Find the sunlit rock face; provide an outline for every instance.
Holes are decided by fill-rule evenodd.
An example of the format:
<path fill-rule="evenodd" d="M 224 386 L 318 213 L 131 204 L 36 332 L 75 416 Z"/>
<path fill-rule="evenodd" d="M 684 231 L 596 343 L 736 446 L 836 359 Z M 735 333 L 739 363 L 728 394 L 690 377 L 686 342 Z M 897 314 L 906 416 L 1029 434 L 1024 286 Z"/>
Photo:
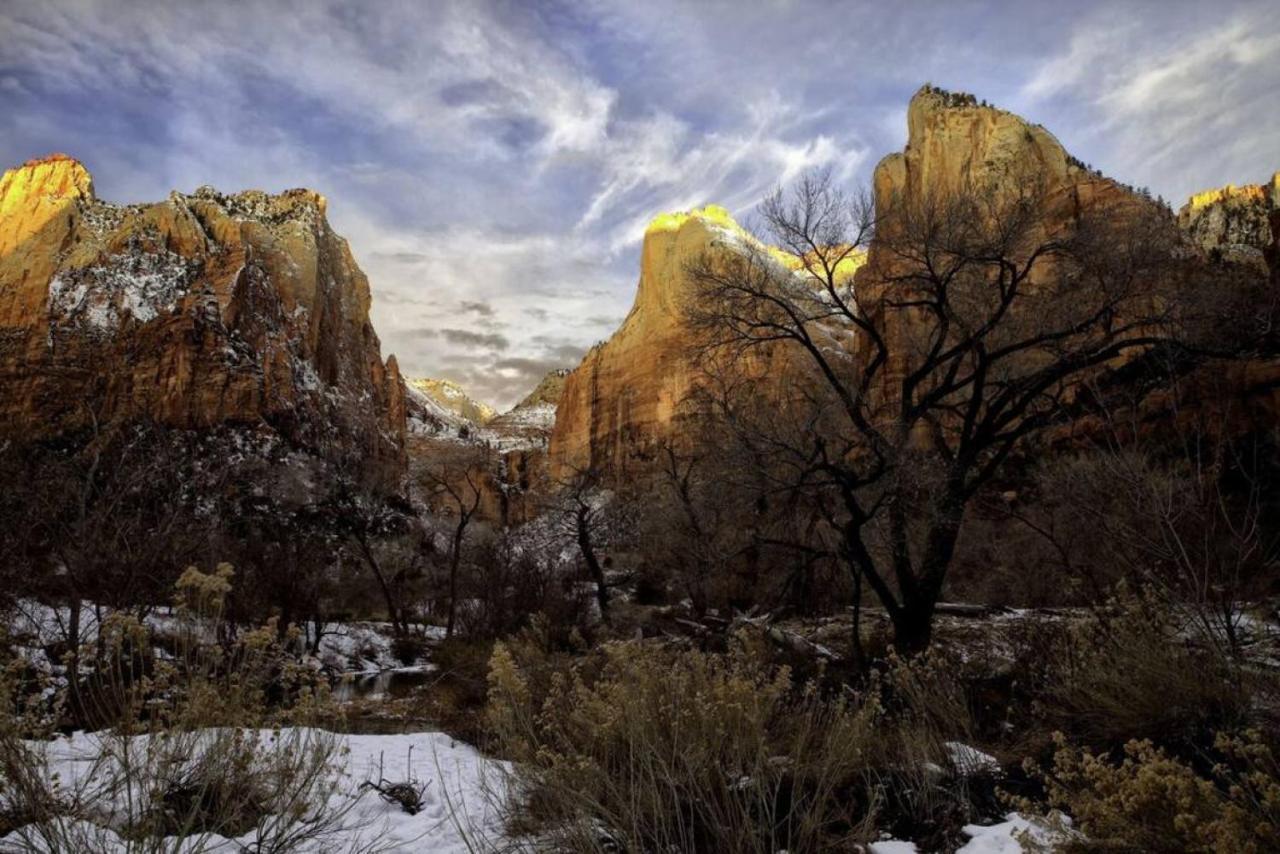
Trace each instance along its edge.
<path fill-rule="evenodd" d="M 606 341 L 593 347 L 565 381 L 549 446 L 551 475 L 560 479 L 590 468 L 620 476 L 651 458 L 660 443 L 679 430 L 679 420 L 687 414 L 681 407 L 695 385 L 696 373 L 692 350 L 696 341 L 687 316 L 695 295 L 685 269 L 690 262 L 713 250 L 732 250 L 746 235 L 723 208 L 710 206 L 686 213 L 664 214 L 654 219 L 644 235 L 638 288 L 634 305 L 618 330 Z"/>
<path fill-rule="evenodd" d="M 378 339 L 369 320 L 370 290 L 347 245 L 326 222 L 324 197 L 306 189 L 273 195 L 252 191 L 227 196 L 206 187 L 153 204 L 119 206 L 95 199 L 90 174 L 76 160 L 57 155 L 9 170 L 0 181 L 0 430 L 4 437 L 41 438 L 116 420 L 145 418 L 185 429 L 230 424 L 268 430 L 317 453 L 393 469 L 402 462 L 405 413 L 403 383 L 394 359 L 383 362 Z"/>
<path fill-rule="evenodd" d="M 495 411 L 488 405 L 474 400 L 457 384 L 449 380 L 428 378 L 417 378 L 408 381 L 409 385 L 416 390 L 428 396 L 446 410 L 481 427 L 494 417 Z"/>
<path fill-rule="evenodd" d="M 618 330 L 608 340 L 593 347 L 566 380 L 549 446 L 550 472 L 558 480 L 590 468 L 617 482 L 647 471 L 665 443 L 685 449 L 705 440 L 698 428 L 707 402 L 694 394 L 705 379 L 696 356 L 706 343 L 692 322 L 692 311 L 700 298 L 688 273 L 689 265 L 701 258 L 749 252 L 756 258 L 810 282 L 801 258 L 760 242 L 738 224 L 722 206 L 710 205 L 693 211 L 658 215 L 647 228 L 642 248 L 640 279 L 634 305 Z M 792 351 L 784 347 L 756 348 L 738 367 L 751 374 L 761 395 L 782 398 L 793 377 Z M 865 254 L 856 250 L 840 265 L 839 277 L 852 276 L 865 260 Z"/>
<path fill-rule="evenodd" d="M 662 442 L 680 439 L 690 414 L 687 404 L 699 378 L 692 354 L 698 343 L 687 317 L 694 291 L 685 273 L 687 263 L 709 251 L 733 251 L 749 239 L 723 209 L 714 206 L 692 212 L 657 216 L 644 237 L 639 284 L 633 308 L 613 337 L 591 349 L 566 381 L 549 447 L 551 473 L 558 478 L 589 467 L 619 480 L 646 465 Z M 1136 191 L 1106 177 L 1069 155 L 1055 137 L 1041 126 L 968 96 L 925 86 L 912 98 L 908 111 L 908 142 L 903 151 L 885 157 L 874 171 L 873 190 L 881 231 L 865 257 L 858 257 L 858 291 L 865 295 L 895 274 L 893 254 L 888 248 L 896 206 L 925 202 L 968 187 L 995 193 L 1023 193 L 1033 185 L 1042 193 L 1043 208 L 1037 225 L 1044 239 L 1063 232 L 1085 215 L 1120 216 L 1157 204 Z M 1267 251 L 1280 258 L 1274 232 L 1280 229 L 1274 183 L 1244 192 L 1218 193 L 1192 204 L 1196 216 L 1183 216 L 1183 226 L 1200 245 L 1248 246 L 1254 258 Z M 887 401 L 911 354 L 911 318 L 906 311 L 878 319 L 893 356 L 883 370 L 881 391 Z M 774 352 L 759 372 L 761 394 L 784 387 L 794 364 Z M 1269 362 L 1243 362 L 1231 368 L 1214 368 L 1221 376 L 1236 371 L 1250 390 L 1266 383 L 1273 372 Z M 1144 412 L 1159 419 L 1168 401 L 1151 399 Z M 794 269 L 795 260 L 769 249 L 775 260 Z M 860 343 L 850 337 L 844 345 L 856 353 Z M 1265 227 L 1269 215 L 1277 224 Z M 1258 199 L 1266 199 L 1267 215 Z"/>
<path fill-rule="evenodd" d="M 882 284 L 900 276 L 898 254 L 891 249 L 897 212 L 905 209 L 920 210 L 967 190 L 994 199 L 1034 192 L 1043 203 L 1037 225 L 1039 241 L 1062 232 L 1085 211 L 1101 210 L 1116 211 L 1141 202 L 1134 192 L 1090 169 L 1067 153 L 1059 141 L 1043 127 L 963 93 L 953 93 L 927 85 L 914 94 L 908 108 L 908 141 L 903 151 L 884 156 L 873 172 L 873 191 L 879 233 L 870 246 L 867 264 L 859 273 L 859 292 L 870 296 Z M 897 309 L 884 317 L 871 316 L 871 321 L 880 324 L 890 355 L 881 375 L 881 391 L 889 398 L 908 368 L 912 354 L 923 349 L 911 340 L 916 331 L 932 328 L 926 323 L 916 323 L 916 313 Z M 864 301 L 872 307 L 879 302 L 873 297 Z"/>
<path fill-rule="evenodd" d="M 1179 224 L 1197 245 L 1212 256 L 1225 261 L 1265 268 L 1268 261 L 1268 253 L 1280 238 L 1280 229 L 1273 222 L 1280 211 L 1280 172 L 1276 172 L 1267 184 L 1229 186 L 1194 194 L 1178 213 Z"/>

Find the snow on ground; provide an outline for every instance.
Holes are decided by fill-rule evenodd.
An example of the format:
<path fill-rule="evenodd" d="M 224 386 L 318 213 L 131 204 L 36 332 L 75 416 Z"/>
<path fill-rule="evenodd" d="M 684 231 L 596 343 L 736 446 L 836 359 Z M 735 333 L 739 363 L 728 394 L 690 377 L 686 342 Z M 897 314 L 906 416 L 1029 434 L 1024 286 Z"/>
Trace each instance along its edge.
<path fill-rule="evenodd" d="M 326 627 L 321 637 L 317 656 L 329 672 L 341 674 L 367 674 L 391 671 L 413 671 L 422 665 L 406 666 L 392 654 L 393 629 L 390 623 L 364 622 L 339 623 Z M 425 629 L 427 641 L 438 641 L 444 638 L 444 627 L 429 626 Z"/>
<path fill-rule="evenodd" d="M 393 630 L 389 623 L 371 621 L 325 624 L 316 655 L 319 662 L 330 674 L 372 674 L 392 671 L 407 672 L 422 670 L 422 663 L 407 666 L 396 658 L 392 651 Z M 55 608 L 30 599 L 19 599 L 7 616 L 8 635 L 21 656 L 33 666 L 45 673 L 62 674 L 62 664 L 51 659 L 46 650 L 64 644 L 68 636 L 71 608 L 64 606 Z M 91 643 L 97 641 L 99 621 L 110 615 L 111 609 L 86 603 L 80 609 L 80 643 Z M 152 609 L 143 621 L 155 637 L 176 636 L 180 620 L 169 607 Z M 429 626 L 424 629 L 427 641 L 437 641 L 443 638 L 443 627 Z M 314 626 L 307 625 L 307 632 L 314 631 Z"/>
<path fill-rule="evenodd" d="M 498 843 L 502 834 L 498 805 L 509 767 L 506 763 L 483 757 L 477 750 L 438 731 L 393 735 L 331 735 L 318 730 L 299 729 L 260 733 L 262 739 L 277 738 L 289 748 L 312 739 L 337 738 L 340 749 L 335 755 L 336 784 L 328 801 L 328 814 L 341 816 L 341 826 L 323 840 L 289 849 L 300 852 L 340 852 L 368 847 L 391 854 L 428 851 L 440 854 L 459 854 Z M 93 782 L 104 773 L 97 759 L 112 748 L 98 734 L 78 732 L 70 736 L 33 744 L 47 759 L 46 774 L 57 774 L 64 791 Z M 381 778 L 394 783 L 412 779 L 425 786 L 422 811 L 412 816 L 361 784 Z M 218 854 L 244 851 L 255 840 L 253 831 L 234 840 L 216 836 L 180 844 L 175 840 L 165 850 L 196 850 Z M 28 826 L 0 839 L 0 852 L 42 851 L 38 838 Z M 125 851 L 128 847 L 111 831 L 79 823 L 74 829 L 92 838 L 94 850 Z M 121 792 L 115 805 L 103 804 L 103 809 L 138 810 L 146 797 L 146 790 L 137 790 L 131 807 Z M 147 735 L 131 738 L 128 750 L 145 753 Z"/>
<path fill-rule="evenodd" d="M 990 826 L 976 825 L 966 825 L 961 831 L 968 840 L 955 854 L 1023 854 L 1029 852 L 1049 851 L 1065 842 L 1071 833 L 1069 821 L 1063 816 L 1063 828 L 1052 827 L 1038 819 L 1028 818 L 1016 813 L 1008 813 L 1005 821 Z M 869 845 L 870 854 L 923 854 L 913 842 L 899 840 L 883 840 Z"/>

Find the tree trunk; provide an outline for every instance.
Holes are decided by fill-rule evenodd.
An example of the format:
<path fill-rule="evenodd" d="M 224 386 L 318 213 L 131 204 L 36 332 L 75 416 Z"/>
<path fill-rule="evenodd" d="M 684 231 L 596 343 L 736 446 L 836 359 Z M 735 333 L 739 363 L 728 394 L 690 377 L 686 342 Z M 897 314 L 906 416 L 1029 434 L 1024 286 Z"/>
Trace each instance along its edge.
<path fill-rule="evenodd" d="M 68 646 L 67 671 L 70 704 L 73 717 L 79 723 L 86 723 L 86 714 L 80 690 L 80 657 L 81 611 L 82 600 L 78 595 L 72 594 L 68 598 L 70 608 L 67 635 Z"/>
<path fill-rule="evenodd" d="M 945 577 L 953 558 L 965 510 L 964 502 L 953 494 L 942 497 L 939 503 L 936 522 L 931 526 L 917 576 L 919 580 L 910 595 L 904 595 L 901 608 L 893 615 L 895 649 L 904 656 L 919 654 L 927 650 L 932 638 L 933 620 Z"/>
<path fill-rule="evenodd" d="M 457 591 L 461 549 L 466 522 L 460 522 L 454 537 L 451 552 L 449 583 L 449 604 L 446 631 L 446 637 L 452 637 L 455 628 L 456 618 Z"/>
<path fill-rule="evenodd" d="M 852 634 L 852 656 L 855 670 L 861 673 L 866 665 L 865 653 L 861 636 L 861 617 L 863 586 L 862 574 L 857 567 L 851 565 L 850 569 L 853 576 Z"/>
<path fill-rule="evenodd" d="M 894 649 L 904 657 L 910 657 L 925 652 L 931 643 L 935 602 L 928 598 L 918 598 L 908 602 L 904 602 L 901 608 L 891 612 L 891 617 L 894 629 Z"/>
<path fill-rule="evenodd" d="M 357 542 L 368 566 L 374 575 L 384 597 L 393 626 L 394 631 L 399 637 L 408 634 L 407 626 L 402 619 L 395 597 L 367 541 L 362 537 L 358 537 Z"/>
<path fill-rule="evenodd" d="M 577 535 L 578 543 L 585 562 L 596 587 L 596 596 L 602 620 L 606 624 L 610 623 L 609 610 L 609 599 L 606 581 L 603 570 L 596 555 L 591 541 L 590 527 L 580 513 Z"/>

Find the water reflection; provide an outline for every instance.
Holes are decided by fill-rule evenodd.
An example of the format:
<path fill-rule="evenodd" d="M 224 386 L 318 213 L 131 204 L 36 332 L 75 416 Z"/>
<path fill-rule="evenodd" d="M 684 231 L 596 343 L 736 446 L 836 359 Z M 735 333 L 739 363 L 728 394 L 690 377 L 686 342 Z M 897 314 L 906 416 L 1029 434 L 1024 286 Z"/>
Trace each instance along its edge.
<path fill-rule="evenodd" d="M 400 698 L 409 696 L 416 689 L 430 682 L 435 677 L 431 670 L 418 669 L 406 671 L 386 671 L 368 674 L 352 674 L 341 677 L 334 686 L 332 694 L 335 700 L 342 702 L 356 699 L 382 697 L 389 698 Z"/>

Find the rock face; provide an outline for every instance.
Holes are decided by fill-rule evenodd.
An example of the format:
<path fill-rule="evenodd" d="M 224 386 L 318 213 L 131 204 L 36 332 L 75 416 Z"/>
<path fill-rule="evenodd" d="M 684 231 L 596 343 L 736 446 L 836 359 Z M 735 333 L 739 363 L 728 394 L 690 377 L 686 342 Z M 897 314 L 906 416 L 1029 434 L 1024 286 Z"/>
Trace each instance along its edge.
<path fill-rule="evenodd" d="M 153 204 L 121 206 L 97 200 L 89 173 L 76 160 L 57 154 L 7 171 L 0 185 L 0 436 L 26 440 L 58 435 L 98 423 L 148 418 L 180 429 L 232 425 L 268 430 L 321 455 L 393 470 L 402 462 L 405 418 L 404 387 L 394 357 L 384 363 L 369 316 L 370 288 L 344 241 L 328 226 L 325 197 L 306 189 L 273 195 L 252 191 L 227 196 L 206 187 Z"/>
<path fill-rule="evenodd" d="M 474 489 L 479 495 L 478 517 L 503 528 L 529 521 L 538 514 L 540 498 L 548 486 L 547 447 L 568 370 L 551 371 L 530 394 L 509 411 L 489 418 L 482 426 L 439 403 L 414 380 L 409 383 L 410 426 L 408 444 L 411 470 L 447 477 L 459 488 Z M 451 512 L 447 502 L 436 508 L 446 513 Z"/>
<path fill-rule="evenodd" d="M 562 396 L 566 381 L 572 370 L 566 368 L 552 371 L 542 378 L 538 385 L 513 408 L 511 412 L 523 411 L 539 406 L 557 407 Z"/>
<path fill-rule="evenodd" d="M 1060 143 L 1045 129 L 1008 112 L 978 103 L 971 96 L 946 92 L 926 85 L 912 97 L 908 110 L 908 141 L 904 151 L 884 157 L 875 168 L 873 188 L 879 210 L 901 198 L 923 199 L 932 194 L 952 193 L 967 185 L 1003 176 L 1043 179 L 1055 188 L 1091 174 L 1070 160 Z"/>
<path fill-rule="evenodd" d="M 1231 185 L 1195 194 L 1178 213 L 1179 224 L 1194 242 L 1207 253 L 1224 261 L 1266 268 L 1269 262 L 1272 270 L 1276 270 L 1275 248 L 1280 242 L 1280 172 L 1276 172 L 1267 184 L 1238 186 Z"/>
<path fill-rule="evenodd" d="M 448 380 L 428 378 L 408 379 L 408 386 L 432 399 L 444 409 L 479 426 L 483 426 L 496 415 L 495 411 L 488 405 L 474 400 L 457 384 Z"/>
<path fill-rule="evenodd" d="M 696 342 L 686 318 L 692 288 L 684 273 L 686 263 L 711 248 L 731 248 L 744 236 L 723 209 L 712 206 L 686 214 L 664 215 L 655 219 L 644 237 L 638 292 L 631 312 L 612 338 L 592 348 L 567 379 L 548 450 L 553 477 L 591 467 L 616 479 L 645 464 L 661 441 L 681 433 L 682 405 L 698 380 L 689 354 Z M 882 218 L 896 206 L 969 187 L 1017 193 L 1034 184 L 1045 194 L 1041 228 L 1050 235 L 1089 210 L 1115 214 L 1135 205 L 1155 204 L 1141 193 L 1105 177 L 1071 156 L 1046 129 L 965 95 L 925 86 L 912 98 L 908 111 L 908 142 L 904 151 L 886 156 L 875 169 L 873 183 L 876 208 Z M 1207 251 L 1219 246 L 1257 260 L 1265 255 L 1280 260 L 1280 216 L 1277 212 L 1279 175 L 1270 184 L 1198 195 L 1182 213 L 1183 228 Z M 870 288 L 891 275 L 892 253 L 885 249 L 889 234 L 871 244 L 858 287 Z M 1253 363 L 1237 372 L 1267 383 L 1274 372 L 1267 364 Z M 761 374 L 766 383 L 786 383 L 786 364 L 778 361 Z M 906 365 L 895 356 L 882 373 L 887 390 Z M 907 312 L 897 312 L 897 328 L 883 331 L 887 338 L 910 334 Z M 905 353 L 912 349 L 889 341 L 891 352 Z M 1280 263 L 1272 260 L 1272 276 L 1280 275 Z"/>
<path fill-rule="evenodd" d="M 691 351 L 696 342 L 686 316 L 693 296 L 685 265 L 713 248 L 731 246 L 745 235 L 724 209 L 714 205 L 686 213 L 660 215 L 650 223 L 643 240 L 640 279 L 634 305 L 618 330 L 606 341 L 593 347 L 565 381 L 549 445 L 550 467 L 553 477 L 564 477 L 576 470 L 601 469 L 619 477 L 651 456 L 660 442 L 677 430 L 681 404 L 695 385 L 695 372 Z"/>
<path fill-rule="evenodd" d="M 493 434 L 499 447 L 545 450 L 555 423 L 557 410 L 569 375 L 569 368 L 550 371 L 529 394 L 510 410 L 494 417 L 487 424 L 488 431 Z"/>
<path fill-rule="evenodd" d="M 1063 231 L 1085 211 L 1113 211 L 1142 202 L 1137 193 L 1092 170 L 1067 153 L 1059 141 L 1044 128 L 1007 111 L 977 101 L 971 94 L 949 92 L 925 85 L 912 97 L 908 109 L 908 141 L 903 151 L 884 156 L 873 172 L 873 192 L 879 230 L 869 249 L 868 261 L 859 273 L 859 292 L 870 306 L 879 303 L 872 295 L 880 283 L 892 281 L 904 271 L 897 269 L 897 252 L 893 249 L 895 213 L 901 209 L 927 210 L 930 203 L 968 190 L 993 199 L 1008 199 L 1031 193 L 1040 203 L 1037 240 L 1044 240 Z M 916 314 L 908 310 L 897 310 L 879 320 L 890 354 L 881 378 L 884 393 L 890 397 L 906 369 L 911 354 L 921 348 L 910 343 Z M 1049 264 L 1041 264 L 1038 272 L 1048 272 Z"/>

